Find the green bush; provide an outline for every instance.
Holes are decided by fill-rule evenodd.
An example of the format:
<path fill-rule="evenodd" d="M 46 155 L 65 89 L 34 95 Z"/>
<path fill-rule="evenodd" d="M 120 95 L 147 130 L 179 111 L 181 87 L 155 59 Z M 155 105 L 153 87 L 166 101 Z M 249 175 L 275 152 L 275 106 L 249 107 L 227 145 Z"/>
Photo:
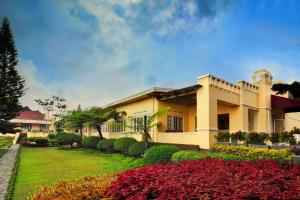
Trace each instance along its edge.
<path fill-rule="evenodd" d="M 60 133 L 58 134 L 57 135 L 57 139 L 59 144 L 62 145 L 71 145 L 69 146 L 73 147 L 73 143 L 75 143 L 80 144 L 81 142 L 81 137 L 79 135 L 71 133 Z"/>
<path fill-rule="evenodd" d="M 237 143 L 239 141 L 245 141 L 246 139 L 246 137 L 247 133 L 245 132 L 237 131 L 239 132 L 232 133 L 231 136 L 232 143 Z"/>
<path fill-rule="evenodd" d="M 244 159 L 243 158 L 239 156 L 235 155 L 219 153 L 209 153 L 196 151 L 190 150 L 183 150 L 177 152 L 172 155 L 172 159 L 170 159 L 174 162 L 179 162 L 189 160 L 200 160 L 206 158 L 216 158 L 224 160 L 235 160 L 239 161 Z"/>
<path fill-rule="evenodd" d="M 280 142 L 287 143 L 292 144 L 290 145 L 296 144 L 296 140 L 293 134 L 293 132 L 282 132 L 280 135 Z"/>
<path fill-rule="evenodd" d="M 101 140 L 100 137 L 94 136 L 91 136 L 83 138 L 82 143 L 83 147 L 86 148 L 96 149 L 97 147 L 98 142 Z"/>
<path fill-rule="evenodd" d="M 116 140 L 117 139 L 102 139 L 104 140 L 100 140 L 97 145 L 97 149 L 102 150 L 104 150 L 108 152 L 114 152 L 114 144 Z"/>
<path fill-rule="evenodd" d="M 56 139 L 56 135 L 54 134 L 48 134 L 47 138 L 52 139 Z"/>
<path fill-rule="evenodd" d="M 275 133 L 271 133 L 270 142 L 271 140 L 272 144 L 278 144 L 280 141 L 280 133 L 276 133 L 275 131 Z"/>
<path fill-rule="evenodd" d="M 36 143 L 35 144 L 35 146 L 44 147 L 49 145 L 49 140 L 47 138 L 35 137 L 27 137 L 23 139 L 23 141 L 30 142 Z"/>
<path fill-rule="evenodd" d="M 123 153 L 127 154 L 128 152 L 129 147 L 133 144 L 137 142 L 137 140 L 136 139 L 127 137 L 128 138 L 120 138 L 115 141 L 114 145 L 114 149 L 117 151 L 123 152 Z"/>
<path fill-rule="evenodd" d="M 48 139 L 50 147 L 51 146 L 58 146 L 59 144 L 58 140 L 56 139 Z"/>
<path fill-rule="evenodd" d="M 173 154 L 171 160 L 174 162 L 179 162 L 187 160 L 199 160 L 205 158 L 205 153 L 197 151 L 191 150 L 183 150 L 179 151 Z"/>
<path fill-rule="evenodd" d="M 167 162 L 171 160 L 173 154 L 179 151 L 177 147 L 173 146 L 163 145 L 159 146 L 154 146 L 148 149 L 145 153 L 144 160 L 145 164 L 153 164 L 161 162 Z"/>
<path fill-rule="evenodd" d="M 146 149 L 145 146 L 145 142 L 141 141 L 139 142 L 137 142 L 131 145 L 128 150 L 128 154 L 131 156 L 136 157 L 140 157 L 144 154 Z"/>
<path fill-rule="evenodd" d="M 230 133 L 228 132 L 218 132 L 216 136 L 214 137 L 216 138 L 218 142 L 229 142 L 230 138 Z"/>
<path fill-rule="evenodd" d="M 251 132 L 247 134 L 247 143 L 250 144 L 265 144 L 265 142 L 268 138 L 269 137 L 268 133 L 263 133 Z"/>
<path fill-rule="evenodd" d="M 252 161 L 263 160 L 275 160 L 282 163 L 291 163 L 292 161 L 292 152 L 288 149 L 282 149 L 278 150 L 272 149 L 257 148 L 240 146 L 232 146 L 218 145 L 214 145 L 212 148 L 213 152 L 214 152 L 233 155 L 239 156 L 241 159 L 246 160 Z"/>

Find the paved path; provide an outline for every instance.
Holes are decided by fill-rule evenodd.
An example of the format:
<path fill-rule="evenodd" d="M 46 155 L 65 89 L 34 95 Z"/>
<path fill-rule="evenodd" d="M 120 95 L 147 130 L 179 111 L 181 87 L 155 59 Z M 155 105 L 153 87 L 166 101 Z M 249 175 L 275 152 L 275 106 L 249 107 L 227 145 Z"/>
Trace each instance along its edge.
<path fill-rule="evenodd" d="M 0 200 L 4 200 L 4 198 L 8 185 L 13 167 L 16 160 L 16 158 L 19 146 L 18 144 L 13 144 L 9 150 L 4 154 L 2 158 L 0 158 Z"/>

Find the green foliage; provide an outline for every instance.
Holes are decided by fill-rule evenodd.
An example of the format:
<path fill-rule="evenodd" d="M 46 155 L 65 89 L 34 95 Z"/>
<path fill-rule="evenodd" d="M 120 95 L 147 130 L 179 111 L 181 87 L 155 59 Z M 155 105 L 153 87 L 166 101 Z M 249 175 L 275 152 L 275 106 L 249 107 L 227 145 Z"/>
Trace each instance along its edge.
<path fill-rule="evenodd" d="M 114 152 L 114 144 L 116 140 L 117 139 L 102 139 L 104 140 L 100 140 L 97 145 L 97 149 L 102 150 L 104 150 L 108 152 Z"/>
<path fill-rule="evenodd" d="M 94 128 L 97 130 L 101 139 L 103 138 L 101 130 L 101 125 L 111 119 L 117 120 L 117 119 L 121 118 L 122 114 L 122 113 L 110 108 L 93 107 L 83 113 L 85 113 L 85 124 Z"/>
<path fill-rule="evenodd" d="M 273 144 L 278 144 L 280 141 L 280 133 L 272 133 L 270 139 L 270 140 L 272 143 Z"/>
<path fill-rule="evenodd" d="M 178 150 L 178 148 L 174 146 L 162 145 L 160 146 L 154 146 L 150 148 L 145 152 L 144 161 L 147 164 L 153 164 L 161 162 L 167 162 L 171 160 L 173 154 L 177 152 Z"/>
<path fill-rule="evenodd" d="M 87 137 L 83 138 L 82 143 L 83 147 L 88 148 L 96 149 L 97 147 L 98 142 L 101 140 L 100 137 L 92 136 Z"/>
<path fill-rule="evenodd" d="M 244 160 L 254 161 L 261 160 L 274 160 L 278 161 L 282 163 L 291 163 L 292 161 L 292 152 L 288 149 L 283 149 L 279 150 L 271 149 L 258 148 L 239 146 L 232 146 L 218 145 L 214 145 L 212 148 L 213 152 L 221 153 L 226 154 L 235 155 L 240 157 Z"/>
<path fill-rule="evenodd" d="M 58 146 L 59 144 L 58 139 L 48 139 L 50 147 L 51 146 Z"/>
<path fill-rule="evenodd" d="M 10 137 L 0 136 L 0 148 L 9 148 L 13 143 L 14 138 L 12 137 Z"/>
<path fill-rule="evenodd" d="M 9 23 L 8 19 L 4 16 L 0 30 L 0 92 L 0 132 L 5 133 L 9 133 L 14 131 L 14 125 L 8 121 L 14 117 L 24 108 L 20 105 L 19 98 L 25 94 L 25 80 L 19 74 L 16 68 L 18 61 L 18 56 L 12 32 L 11 32 Z"/>
<path fill-rule="evenodd" d="M 228 132 L 218 132 L 216 136 L 217 141 L 220 142 L 229 142 L 230 137 L 230 133 Z"/>
<path fill-rule="evenodd" d="M 268 138 L 269 137 L 268 133 L 263 133 L 251 132 L 247 134 L 247 143 L 250 144 L 265 144 L 265 142 Z"/>
<path fill-rule="evenodd" d="M 239 131 L 231 134 L 231 139 L 233 143 L 237 143 L 237 141 L 245 141 L 246 139 L 247 134 L 248 133 Z"/>
<path fill-rule="evenodd" d="M 117 151 L 123 152 L 124 153 L 128 153 L 128 150 L 131 145 L 137 142 L 137 140 L 133 138 L 126 137 L 124 138 L 120 138 L 115 141 L 114 145 L 114 149 Z"/>
<path fill-rule="evenodd" d="M 23 141 L 32 142 L 33 142 L 37 145 L 35 146 L 44 147 L 49 145 L 49 140 L 47 138 L 35 137 L 26 137 L 28 138 L 24 138 Z"/>
<path fill-rule="evenodd" d="M 61 133 L 57 135 L 57 139 L 59 144 L 62 145 L 71 145 L 72 148 L 72 144 L 75 143 L 80 144 L 81 142 L 81 137 L 79 135 L 71 133 Z"/>
<path fill-rule="evenodd" d="M 179 151 L 173 154 L 171 160 L 174 162 L 179 162 L 189 160 L 199 160 L 205 158 L 205 153 L 197 151 L 191 150 L 183 150 Z"/>
<path fill-rule="evenodd" d="M 295 144 L 296 144 L 296 140 L 293 134 L 291 133 L 293 132 L 282 132 L 280 135 L 280 142 L 284 143 Z"/>
<path fill-rule="evenodd" d="M 291 84 L 281 83 L 273 84 L 272 89 L 272 90 L 277 92 L 277 94 L 284 94 L 288 92 L 292 95 L 293 98 L 300 98 L 300 82 L 295 81 Z"/>
<path fill-rule="evenodd" d="M 295 127 L 290 131 L 292 135 L 296 134 L 300 134 L 300 129 L 296 127 Z"/>
<path fill-rule="evenodd" d="M 172 159 L 170 159 L 174 162 L 180 162 L 188 160 L 199 160 L 207 158 L 216 158 L 224 160 L 235 160 L 239 161 L 244 159 L 240 156 L 227 154 L 219 153 L 212 153 L 202 152 L 190 150 L 183 150 L 177 152 L 172 155 Z"/>
<path fill-rule="evenodd" d="M 139 141 L 141 142 L 137 142 L 131 145 L 128 150 L 128 154 L 131 156 L 136 157 L 140 157 L 144 154 L 146 149 L 146 145 L 144 141 Z"/>
<path fill-rule="evenodd" d="M 51 139 L 55 139 L 56 137 L 56 135 L 54 134 L 48 134 L 47 138 Z"/>
<path fill-rule="evenodd" d="M 85 112 L 79 111 L 74 111 L 69 115 L 65 116 L 62 120 L 63 126 L 68 129 L 74 131 L 79 131 L 81 139 L 82 137 L 82 129 L 84 128 L 86 121 L 86 116 Z"/>

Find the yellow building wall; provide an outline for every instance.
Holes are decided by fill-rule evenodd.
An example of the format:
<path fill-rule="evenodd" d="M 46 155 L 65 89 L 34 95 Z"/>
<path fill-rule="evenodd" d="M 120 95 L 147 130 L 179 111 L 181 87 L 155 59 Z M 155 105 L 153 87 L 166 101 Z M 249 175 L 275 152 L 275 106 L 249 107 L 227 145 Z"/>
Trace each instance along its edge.
<path fill-rule="evenodd" d="M 295 112 L 297 113 L 286 113 L 285 116 L 285 130 L 288 131 L 292 130 L 295 127 L 300 128 L 300 112 Z"/>

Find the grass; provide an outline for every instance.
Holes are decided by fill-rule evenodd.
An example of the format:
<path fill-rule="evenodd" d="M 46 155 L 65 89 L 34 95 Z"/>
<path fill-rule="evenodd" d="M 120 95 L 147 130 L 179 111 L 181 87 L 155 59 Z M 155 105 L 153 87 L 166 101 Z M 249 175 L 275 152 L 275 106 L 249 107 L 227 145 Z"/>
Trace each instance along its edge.
<path fill-rule="evenodd" d="M 11 137 L 0 136 L 0 158 L 2 157 L 7 150 L 5 149 L 8 148 L 12 145 L 14 139 L 15 138 Z"/>
<path fill-rule="evenodd" d="M 18 200 L 26 199 L 27 196 L 32 194 L 41 187 L 64 180 L 68 180 L 78 178 L 85 176 L 91 176 L 106 173 L 113 173 L 142 165 L 142 160 L 124 156 L 120 154 L 107 154 L 98 152 L 91 150 L 80 149 L 42 148 L 27 148 L 22 146 L 20 163 L 17 177 L 13 199 Z"/>

